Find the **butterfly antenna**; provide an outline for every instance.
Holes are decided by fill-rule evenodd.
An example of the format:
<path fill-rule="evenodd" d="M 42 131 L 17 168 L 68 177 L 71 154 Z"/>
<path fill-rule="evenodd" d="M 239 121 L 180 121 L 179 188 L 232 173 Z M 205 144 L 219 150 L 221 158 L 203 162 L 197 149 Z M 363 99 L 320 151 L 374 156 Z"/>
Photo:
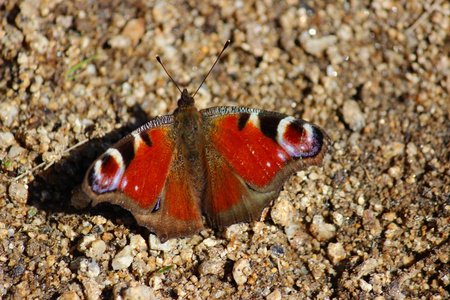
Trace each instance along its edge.
<path fill-rule="evenodd" d="M 229 40 L 227 40 L 223 48 L 219 54 L 216 60 L 212 66 L 209 71 L 204 78 L 198 88 L 193 95 L 192 97 L 193 99 L 205 81 L 206 79 L 214 68 L 217 63 L 219 60 L 221 56 L 227 47 L 230 45 L 231 41 Z"/>
<path fill-rule="evenodd" d="M 160 64 L 168 76 L 172 81 L 175 85 L 177 89 L 178 89 L 181 94 L 182 92 L 175 80 L 174 80 L 165 67 L 162 62 L 159 56 L 160 55 L 156 55 L 156 59 Z"/>

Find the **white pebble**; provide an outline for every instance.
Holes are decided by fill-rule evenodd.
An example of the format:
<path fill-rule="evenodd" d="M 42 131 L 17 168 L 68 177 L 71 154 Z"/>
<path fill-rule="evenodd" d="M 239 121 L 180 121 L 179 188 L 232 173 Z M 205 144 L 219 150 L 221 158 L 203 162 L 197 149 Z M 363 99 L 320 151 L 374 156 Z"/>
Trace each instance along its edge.
<path fill-rule="evenodd" d="M 118 252 L 112 261 L 111 265 L 114 270 L 118 270 L 125 269 L 129 267 L 133 261 L 133 257 L 132 255 L 130 246 L 125 246 L 122 250 Z"/>
<path fill-rule="evenodd" d="M 232 274 L 235 281 L 238 285 L 242 285 L 247 281 L 248 277 L 251 273 L 250 263 L 249 263 L 248 259 L 240 259 L 234 263 Z"/>

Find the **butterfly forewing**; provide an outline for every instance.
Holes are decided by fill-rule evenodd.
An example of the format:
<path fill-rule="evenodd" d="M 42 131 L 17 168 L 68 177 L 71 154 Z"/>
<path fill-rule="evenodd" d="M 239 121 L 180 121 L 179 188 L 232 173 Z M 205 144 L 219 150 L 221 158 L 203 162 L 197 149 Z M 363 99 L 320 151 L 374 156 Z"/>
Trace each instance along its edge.
<path fill-rule="evenodd" d="M 234 107 L 216 107 L 200 111 L 204 118 L 204 124 L 206 135 L 206 148 L 208 168 L 208 184 L 204 204 L 204 212 L 211 226 L 225 226 L 238 222 L 257 219 L 263 210 L 278 194 L 284 181 L 295 172 L 311 165 L 320 165 L 328 149 L 329 140 L 324 131 L 315 125 L 295 118 L 272 112 Z"/>
<path fill-rule="evenodd" d="M 176 133 L 173 116 L 164 116 L 156 119 L 141 127 L 109 149 L 98 159 L 94 162 L 88 171 L 83 184 L 83 190 L 93 201 L 93 205 L 102 202 L 108 202 L 119 205 L 131 212 L 140 224 L 149 228 L 164 240 L 172 237 L 189 235 L 203 228 L 199 203 L 197 195 L 192 195 L 186 180 L 187 175 L 177 159 Z"/>

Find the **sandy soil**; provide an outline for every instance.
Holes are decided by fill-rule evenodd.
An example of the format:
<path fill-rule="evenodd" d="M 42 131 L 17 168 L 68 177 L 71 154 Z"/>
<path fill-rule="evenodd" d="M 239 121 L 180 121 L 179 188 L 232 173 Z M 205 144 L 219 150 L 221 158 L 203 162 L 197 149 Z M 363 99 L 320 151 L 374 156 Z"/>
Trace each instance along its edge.
<path fill-rule="evenodd" d="M 0 294 L 3 299 L 148 299 L 212 299 L 359 298 L 364 299 L 413 298 L 444 299 L 450 296 L 449 234 L 450 230 L 450 66 L 449 61 L 450 3 L 445 1 L 314 1 L 215 1 L 209 4 L 192 1 L 78 1 L 0 1 Z M 225 229 L 205 230 L 191 237 L 175 239 L 163 244 L 147 230 L 137 225 L 130 212 L 107 204 L 79 210 L 71 206 L 71 193 L 82 181 L 87 168 L 107 147 L 155 116 L 173 113 L 179 93 L 154 58 L 158 53 L 179 84 L 194 92 L 227 38 L 233 42 L 196 97 L 198 108 L 222 105 L 254 107 L 282 112 L 323 126 L 332 140 L 332 148 L 322 168 L 316 167 L 295 174 L 285 185 L 278 199 L 265 212 L 261 221 L 238 224 Z"/>

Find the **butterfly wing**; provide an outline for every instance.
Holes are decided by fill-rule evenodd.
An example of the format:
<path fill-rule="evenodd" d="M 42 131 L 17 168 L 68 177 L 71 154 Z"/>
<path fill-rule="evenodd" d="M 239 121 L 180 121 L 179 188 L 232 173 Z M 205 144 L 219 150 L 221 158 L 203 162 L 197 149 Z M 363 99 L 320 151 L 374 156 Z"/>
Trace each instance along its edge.
<path fill-rule="evenodd" d="M 164 116 L 156 119 L 141 127 L 109 149 L 93 163 L 87 173 L 82 187 L 84 192 L 93 200 L 93 205 L 102 202 L 108 202 L 119 205 L 132 213 L 139 224 L 148 228 L 159 236 L 163 240 L 179 236 L 185 236 L 201 230 L 203 226 L 198 196 L 194 194 L 187 180 L 187 175 L 178 156 L 173 116 Z"/>
<path fill-rule="evenodd" d="M 200 111 L 204 117 L 205 142 L 207 162 L 207 180 L 209 184 L 206 189 L 203 206 L 203 211 L 211 227 L 226 226 L 239 222 L 258 219 L 266 206 L 278 195 L 284 181 L 288 179 L 293 173 L 312 165 L 320 165 L 328 149 L 330 141 L 325 132 L 317 126 L 299 119 L 272 112 L 235 107 L 215 107 Z"/>

